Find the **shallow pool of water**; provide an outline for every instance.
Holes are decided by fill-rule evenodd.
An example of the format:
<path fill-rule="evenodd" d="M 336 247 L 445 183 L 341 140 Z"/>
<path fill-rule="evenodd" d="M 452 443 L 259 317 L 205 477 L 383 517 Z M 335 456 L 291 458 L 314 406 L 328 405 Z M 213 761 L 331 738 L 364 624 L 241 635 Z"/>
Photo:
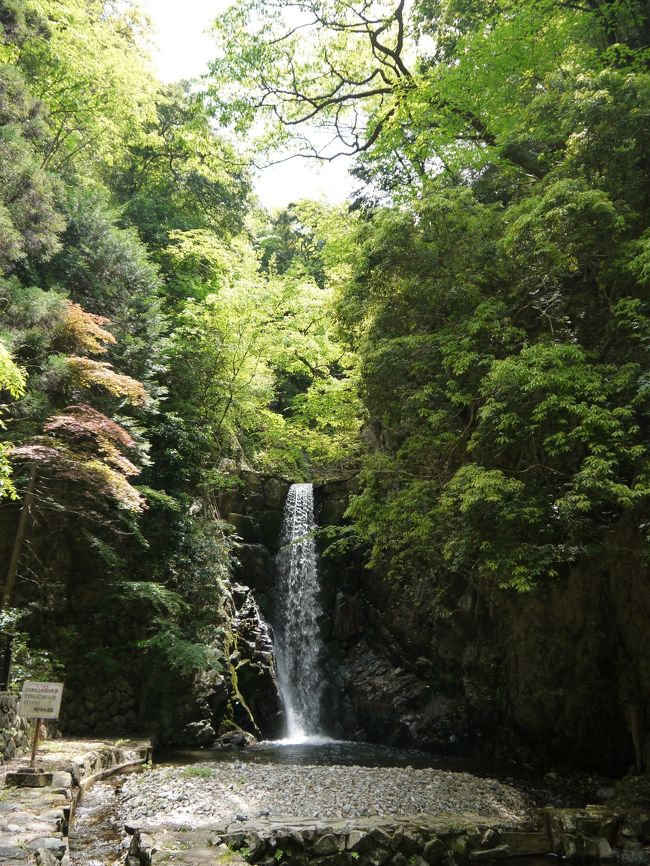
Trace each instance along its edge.
<path fill-rule="evenodd" d="M 154 755 L 154 763 L 159 766 L 171 766 L 228 762 L 293 765 L 340 765 L 347 766 L 432 768 L 450 772 L 463 772 L 482 777 L 491 777 L 526 790 L 538 806 L 582 806 L 599 801 L 596 791 L 601 786 L 609 784 L 605 778 L 568 771 L 544 775 L 529 768 L 491 759 L 465 758 L 360 742 L 332 740 L 327 738 L 309 738 L 301 742 L 291 742 L 286 740 L 264 741 L 244 750 L 226 751 L 211 749 L 160 749 Z"/>
<path fill-rule="evenodd" d="M 212 762 L 233 762 L 308 765 L 330 765 L 395 767 L 434 768 L 490 774 L 494 769 L 494 763 L 447 757 L 421 751 L 401 749 L 361 742 L 342 741 L 325 738 L 311 737 L 298 742 L 287 740 L 263 741 L 246 750 L 226 751 L 207 749 L 162 749 L 157 751 L 154 758 L 156 764 L 171 765 Z"/>

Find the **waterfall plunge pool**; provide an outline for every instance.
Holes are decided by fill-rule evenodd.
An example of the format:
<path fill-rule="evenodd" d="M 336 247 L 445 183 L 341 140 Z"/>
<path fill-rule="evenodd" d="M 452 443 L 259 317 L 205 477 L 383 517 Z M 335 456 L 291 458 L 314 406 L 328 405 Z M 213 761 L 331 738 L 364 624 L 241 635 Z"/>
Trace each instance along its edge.
<path fill-rule="evenodd" d="M 362 742 L 336 740 L 323 737 L 311 737 L 302 742 L 289 742 L 285 739 L 262 741 L 246 749 L 231 751 L 207 749 L 161 748 L 154 752 L 154 766 L 172 767 L 213 764 L 218 768 L 219 764 L 309 766 L 386 767 L 440 770 L 449 773 L 465 773 L 481 778 L 495 779 L 525 789 L 538 804 L 573 807 L 601 801 L 600 790 L 612 786 L 612 780 L 604 776 L 562 768 L 546 774 L 539 769 L 511 763 L 495 758 L 460 757 Z"/>
<path fill-rule="evenodd" d="M 245 749 L 233 751 L 205 749 L 189 749 L 179 748 L 158 750 L 155 755 L 155 764 L 173 766 L 197 763 L 230 763 L 235 762 L 259 764 L 331 765 L 377 767 L 403 767 L 453 769 L 465 769 L 477 772 L 477 762 L 449 758 L 419 751 L 402 749 L 362 742 L 344 741 L 318 736 L 298 737 L 263 741 Z M 495 769 L 486 763 L 483 768 L 486 774 Z"/>

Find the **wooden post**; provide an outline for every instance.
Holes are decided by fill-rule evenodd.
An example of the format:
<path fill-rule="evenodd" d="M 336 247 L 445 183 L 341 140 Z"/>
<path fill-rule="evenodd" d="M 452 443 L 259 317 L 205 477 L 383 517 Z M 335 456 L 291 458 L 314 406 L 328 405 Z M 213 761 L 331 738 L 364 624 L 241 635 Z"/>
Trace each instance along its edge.
<path fill-rule="evenodd" d="M 35 728 L 32 743 L 31 755 L 30 768 L 35 769 L 35 762 L 36 754 L 40 732 L 41 721 L 40 717 L 35 720 Z"/>
<path fill-rule="evenodd" d="M 18 525 L 14 542 L 13 549 L 6 580 L 3 599 L 2 610 L 9 607 L 13 591 L 20 555 L 28 524 L 37 476 L 37 466 L 34 462 L 31 467 L 27 486 L 25 492 Z"/>

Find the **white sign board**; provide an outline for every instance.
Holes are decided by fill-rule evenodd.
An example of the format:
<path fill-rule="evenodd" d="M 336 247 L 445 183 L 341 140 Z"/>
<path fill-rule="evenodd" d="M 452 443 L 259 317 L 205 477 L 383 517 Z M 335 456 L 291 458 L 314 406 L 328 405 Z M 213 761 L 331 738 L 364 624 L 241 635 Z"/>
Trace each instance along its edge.
<path fill-rule="evenodd" d="M 21 698 L 18 713 L 23 718 L 58 719 L 63 688 L 63 683 L 24 682 L 22 689 Z"/>

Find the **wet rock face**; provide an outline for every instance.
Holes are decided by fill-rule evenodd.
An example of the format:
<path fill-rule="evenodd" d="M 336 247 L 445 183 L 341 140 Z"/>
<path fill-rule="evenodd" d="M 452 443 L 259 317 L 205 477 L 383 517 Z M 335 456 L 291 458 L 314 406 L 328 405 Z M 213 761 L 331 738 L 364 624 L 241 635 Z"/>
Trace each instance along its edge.
<path fill-rule="evenodd" d="M 370 738 L 374 741 L 394 745 L 408 744 L 410 728 L 419 705 L 423 703 L 426 687 L 412 675 L 395 666 L 387 659 L 381 656 L 366 642 L 362 640 L 343 659 L 340 671 L 340 680 L 344 688 L 344 697 L 342 701 L 344 717 L 348 716 L 350 721 L 356 723 L 356 732 L 360 739 Z"/>
<path fill-rule="evenodd" d="M 341 482 L 335 481 L 317 486 L 315 490 L 315 518 L 319 526 L 340 525 L 345 522 L 345 513 L 348 507 L 351 493 L 357 492 L 356 484 L 354 480 L 348 482 Z"/>
<path fill-rule="evenodd" d="M 284 506 L 290 484 L 286 481 L 275 477 L 269 477 L 265 480 L 262 488 L 265 502 L 268 508 L 282 511 Z"/>
<path fill-rule="evenodd" d="M 334 640 L 345 642 L 350 641 L 362 631 L 364 622 L 363 600 L 357 595 L 351 595 L 340 591 L 336 593 L 331 626 L 331 636 Z"/>
<path fill-rule="evenodd" d="M 157 715 L 157 736 L 162 743 L 203 747 L 224 747 L 223 732 L 238 738 L 276 737 L 280 734 L 283 718 L 275 675 L 272 638 L 263 616 L 271 607 L 276 575 L 274 556 L 279 547 L 284 503 L 290 484 L 286 480 L 248 470 L 239 470 L 233 465 L 223 469 L 232 472 L 232 485 L 219 496 L 218 507 L 220 516 L 232 524 L 239 539 L 235 547 L 234 581 L 225 602 L 226 634 L 224 639 L 227 657 L 222 672 L 208 672 L 169 700 Z M 222 646 L 215 649 L 221 654 Z"/>
<path fill-rule="evenodd" d="M 272 556 L 268 548 L 261 544 L 240 544 L 236 552 L 238 563 L 237 569 L 239 578 L 244 584 L 259 593 L 266 593 L 273 589 L 275 581 L 275 564 Z"/>
<path fill-rule="evenodd" d="M 364 550 L 354 549 L 332 556 L 322 556 L 331 540 L 318 538 L 324 615 L 320 626 L 327 649 L 325 699 L 327 730 L 334 735 L 423 748 L 485 752 L 530 761 L 563 760 L 620 772 L 637 760 L 630 735 L 635 727 L 638 754 L 650 760 L 650 741 L 644 716 L 650 703 L 650 645 L 646 637 L 650 615 L 650 582 L 640 565 L 635 533 L 620 526 L 610 548 L 620 553 L 573 569 L 571 573 L 525 595 L 473 587 L 460 579 L 423 574 L 419 581 L 402 586 L 386 581 L 379 572 L 364 569 Z M 276 576 L 274 566 L 288 481 L 246 471 L 235 490 L 223 495 L 222 514 L 234 522 L 242 539 L 238 552 L 237 580 L 251 588 L 264 616 L 272 615 Z M 330 482 L 315 488 L 315 515 L 318 527 L 343 525 L 354 482 Z"/>
<path fill-rule="evenodd" d="M 354 733 L 355 738 L 396 746 L 427 748 L 445 751 L 455 747 L 467 729 L 468 721 L 462 700 L 442 694 L 422 677 L 397 665 L 362 638 L 343 658 L 338 673 L 338 682 L 342 692 L 339 713 L 344 729 Z"/>
<path fill-rule="evenodd" d="M 236 478 L 234 487 L 222 493 L 219 499 L 219 510 L 222 517 L 233 525 L 240 540 L 235 549 L 235 578 L 242 584 L 251 588 L 264 615 L 268 617 L 272 609 L 272 596 L 276 580 L 275 557 L 279 549 L 284 506 L 290 484 L 287 480 L 243 469 Z"/>
<path fill-rule="evenodd" d="M 255 597 L 250 588 L 242 585 L 235 585 L 232 590 L 236 608 L 232 629 L 235 640 L 235 651 L 230 659 L 232 673 L 230 678 L 236 678 L 236 687 L 234 696 L 235 722 L 251 733 L 269 738 L 279 736 L 282 727 L 283 717 L 275 670 L 272 635 L 268 626 L 263 619 Z M 242 697 L 246 706 L 241 706 Z"/>
<path fill-rule="evenodd" d="M 219 510 L 222 518 L 233 524 L 239 536 L 244 544 L 263 545 L 273 554 L 279 549 L 284 505 L 290 485 L 288 480 L 243 469 L 233 481 L 234 486 L 221 494 L 218 501 Z M 245 583 L 246 574 L 243 568 L 238 573 L 239 578 Z"/>
<path fill-rule="evenodd" d="M 228 733 L 246 743 L 261 737 L 273 738 L 278 735 L 282 724 L 282 713 L 275 675 L 272 640 L 269 629 L 262 617 L 254 595 L 250 588 L 241 584 L 233 584 L 226 602 L 229 624 L 228 631 L 214 650 L 221 654 L 225 645 L 227 656 L 218 669 L 206 671 L 180 691 L 171 695 L 168 702 L 156 716 L 156 733 L 158 743 L 205 748 L 224 748 L 226 743 L 222 736 Z"/>

